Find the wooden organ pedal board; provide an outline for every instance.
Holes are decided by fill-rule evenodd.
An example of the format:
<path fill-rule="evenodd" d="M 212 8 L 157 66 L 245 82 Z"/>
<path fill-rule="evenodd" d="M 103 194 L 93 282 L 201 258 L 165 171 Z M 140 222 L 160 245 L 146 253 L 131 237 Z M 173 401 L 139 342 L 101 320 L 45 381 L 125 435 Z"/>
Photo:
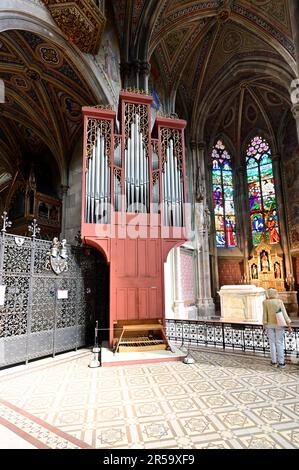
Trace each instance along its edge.
<path fill-rule="evenodd" d="M 128 345 L 124 346 L 125 339 L 144 336 L 147 340 L 134 347 L 141 348 L 167 347 L 167 341 L 164 335 L 163 325 L 165 321 L 164 302 L 164 263 L 170 250 L 183 244 L 186 240 L 186 218 L 185 207 L 186 197 L 184 129 L 187 122 L 170 117 L 157 117 L 152 132 L 151 117 L 152 96 L 134 91 L 129 90 L 120 92 L 118 120 L 120 124 L 120 132 L 116 133 L 116 113 L 111 109 L 99 106 L 83 108 L 84 124 L 84 148 L 83 163 L 81 236 L 84 243 L 99 250 L 105 258 L 110 267 L 109 344 L 112 349 L 117 343 L 117 350 L 129 349 Z M 122 337 L 114 336 L 115 322 L 122 322 Z M 132 323 L 141 325 L 138 330 L 133 331 Z M 151 328 L 143 327 L 149 323 Z"/>

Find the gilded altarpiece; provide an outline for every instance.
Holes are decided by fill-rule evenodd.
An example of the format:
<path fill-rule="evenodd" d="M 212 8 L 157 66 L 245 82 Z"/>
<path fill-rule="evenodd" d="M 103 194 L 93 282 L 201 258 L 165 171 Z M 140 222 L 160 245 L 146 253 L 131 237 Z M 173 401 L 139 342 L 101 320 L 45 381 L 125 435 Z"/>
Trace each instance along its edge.
<path fill-rule="evenodd" d="M 249 262 L 250 283 L 266 289 L 270 288 L 274 288 L 280 291 L 285 291 L 285 284 L 284 280 L 285 278 L 283 261 L 283 257 L 279 253 L 279 245 L 270 245 L 263 241 L 256 247 L 255 247 L 252 253 L 252 257 Z"/>

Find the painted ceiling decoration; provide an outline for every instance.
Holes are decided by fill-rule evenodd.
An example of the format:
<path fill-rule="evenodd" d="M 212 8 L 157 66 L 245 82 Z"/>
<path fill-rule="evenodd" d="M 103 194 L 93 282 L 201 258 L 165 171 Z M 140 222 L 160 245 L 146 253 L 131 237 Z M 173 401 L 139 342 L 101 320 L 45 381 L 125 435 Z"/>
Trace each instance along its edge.
<path fill-rule="evenodd" d="M 162 103 L 165 97 L 167 112 L 175 112 L 177 106 L 190 124 L 190 132 L 195 140 L 200 128 L 201 138 L 209 142 L 218 133 L 224 131 L 228 138 L 240 142 L 252 126 L 269 127 L 271 132 L 280 133 L 283 126 L 281 122 L 290 107 L 288 86 L 294 72 L 294 48 L 287 0 L 114 0 L 106 3 L 106 11 L 115 23 L 119 36 L 120 62 L 143 63 L 150 61 L 158 72 L 160 90 L 154 90 Z M 70 155 L 81 125 L 81 106 L 95 103 L 95 98 L 75 63 L 70 60 L 63 48 L 37 34 L 27 31 L 17 30 L 0 34 L 0 69 L 7 91 L 6 105 L 1 106 L 0 129 L 2 121 L 9 119 L 17 140 L 29 149 L 34 141 L 41 141 L 56 158 L 61 168 Z M 102 16 L 104 0 L 43 0 L 56 23 L 71 43 L 76 44 L 81 51 L 96 54 L 106 21 Z M 111 48 L 106 60 L 111 59 Z M 6 142 L 3 149 L 11 145 Z"/>
<path fill-rule="evenodd" d="M 0 39 L 0 74 L 5 83 L 6 95 L 6 103 L 1 106 L 0 129 L 4 129 L 3 122 L 10 122 L 14 140 L 24 150 L 29 153 L 44 152 L 50 152 L 55 157 L 61 170 L 66 160 L 70 155 L 78 131 L 81 127 L 81 106 L 94 103 L 94 97 L 83 77 L 61 47 L 38 35 L 28 31 L 16 30 L 2 33 Z M 10 147 L 6 145 L 7 153 Z M 1 145 L 3 141 L 0 133 Z"/>
<path fill-rule="evenodd" d="M 74 44 L 83 52 L 96 54 L 98 51 L 102 36 L 105 28 L 106 20 L 101 2 L 99 7 L 93 0 L 62 1 L 60 0 L 42 0 L 49 10 L 55 22 L 67 37 L 70 42 Z M 58 59 L 48 55 L 51 62 Z"/>
<path fill-rule="evenodd" d="M 258 0 L 221 1 L 217 0 L 213 1 L 182 1 L 164 0 L 164 8 L 156 22 L 152 36 L 152 40 L 155 44 L 168 31 L 180 24 L 196 20 L 201 17 L 206 17 L 216 15 L 220 15 L 223 20 L 229 16 L 233 18 L 240 18 L 271 35 L 283 44 L 287 49 L 293 51 L 292 35 L 287 0 L 273 0 L 263 3 L 259 3 Z"/>

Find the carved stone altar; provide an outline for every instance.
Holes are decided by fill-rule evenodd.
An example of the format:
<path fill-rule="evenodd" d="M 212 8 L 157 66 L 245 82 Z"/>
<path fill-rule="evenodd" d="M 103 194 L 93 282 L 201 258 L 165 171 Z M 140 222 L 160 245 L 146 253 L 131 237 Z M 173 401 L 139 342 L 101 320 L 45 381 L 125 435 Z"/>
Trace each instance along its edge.
<path fill-rule="evenodd" d="M 221 287 L 219 294 L 220 295 L 221 315 L 221 320 L 225 321 L 240 322 L 247 322 L 262 323 L 263 313 L 263 302 L 266 298 L 265 291 L 262 287 L 257 287 L 253 285 L 227 285 Z"/>

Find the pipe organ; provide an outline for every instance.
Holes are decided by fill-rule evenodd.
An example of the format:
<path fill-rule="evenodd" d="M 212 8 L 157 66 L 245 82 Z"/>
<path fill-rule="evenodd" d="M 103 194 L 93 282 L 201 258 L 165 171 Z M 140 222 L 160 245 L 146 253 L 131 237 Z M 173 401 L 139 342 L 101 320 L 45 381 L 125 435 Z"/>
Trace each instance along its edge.
<path fill-rule="evenodd" d="M 113 110 L 107 107 L 83 107 L 84 125 L 83 185 L 81 237 L 85 243 L 100 250 L 110 265 L 110 346 L 113 342 L 113 325 L 119 321 L 164 320 L 164 263 L 170 250 L 186 241 L 185 227 L 186 223 L 185 204 L 186 196 L 184 145 L 184 135 L 185 121 L 167 117 L 157 117 L 152 129 L 151 122 L 151 109 L 152 97 L 135 91 L 122 91 L 120 95 L 118 117 Z M 121 132 L 115 131 L 117 124 Z"/>

